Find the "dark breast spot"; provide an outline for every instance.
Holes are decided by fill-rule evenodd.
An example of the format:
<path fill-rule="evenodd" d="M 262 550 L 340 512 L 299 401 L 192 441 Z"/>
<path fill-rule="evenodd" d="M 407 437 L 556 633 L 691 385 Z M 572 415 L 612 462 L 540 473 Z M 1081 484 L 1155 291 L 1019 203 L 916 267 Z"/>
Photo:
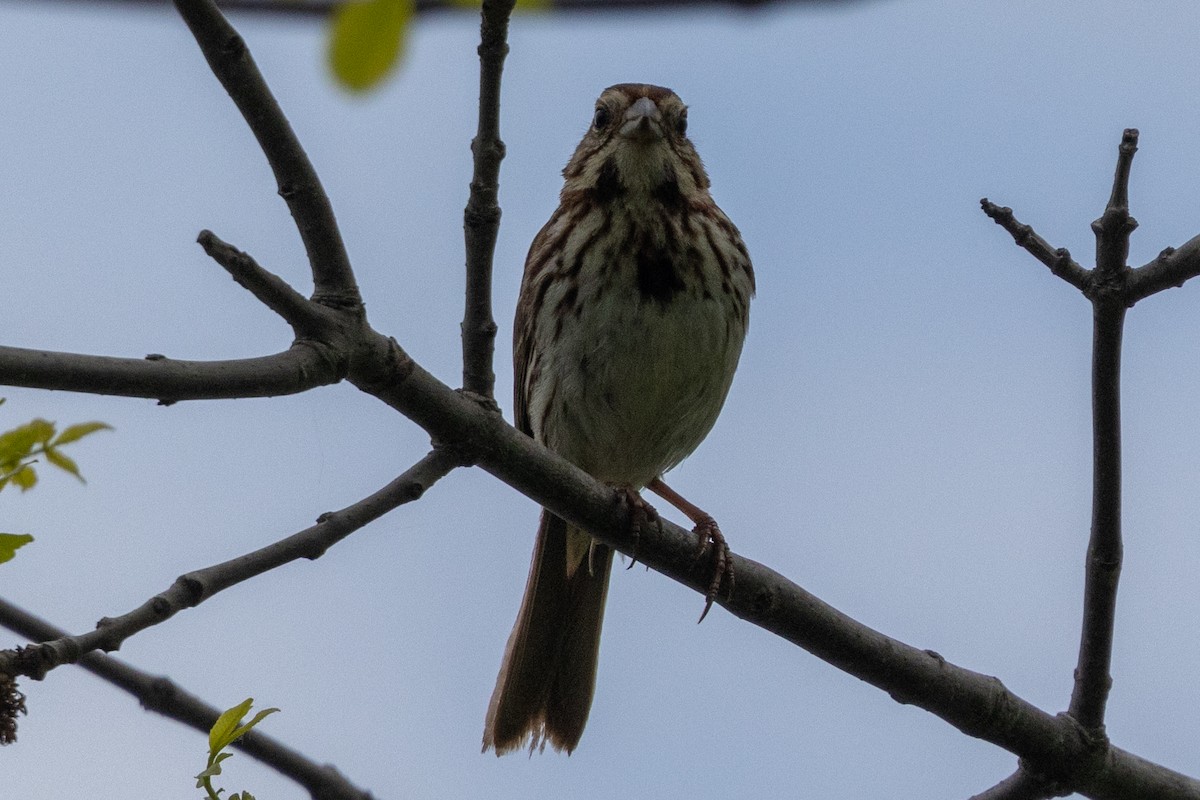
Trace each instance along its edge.
<path fill-rule="evenodd" d="M 662 182 L 652 190 L 653 197 L 669 212 L 678 213 L 685 209 L 686 204 L 674 169 L 670 169 Z"/>
<path fill-rule="evenodd" d="M 639 250 L 637 260 L 637 284 L 640 292 L 644 298 L 656 301 L 664 305 L 669 304 L 676 294 L 685 288 L 679 272 L 679 267 L 666 251 L 652 247 Z"/>
<path fill-rule="evenodd" d="M 624 188 L 621 183 L 619 173 L 614 159 L 610 157 L 603 164 L 598 173 L 595 186 L 591 190 L 592 199 L 596 202 L 601 204 L 610 203 L 624 193 Z"/>

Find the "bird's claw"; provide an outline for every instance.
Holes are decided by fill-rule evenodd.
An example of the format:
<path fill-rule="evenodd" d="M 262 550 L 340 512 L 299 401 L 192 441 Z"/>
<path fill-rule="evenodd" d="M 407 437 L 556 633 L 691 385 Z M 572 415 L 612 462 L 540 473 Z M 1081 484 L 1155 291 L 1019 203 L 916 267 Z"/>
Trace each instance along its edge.
<path fill-rule="evenodd" d="M 641 531 L 649 525 L 654 525 L 661 534 L 662 528 L 662 521 L 657 511 L 632 487 L 620 487 L 617 491 L 621 503 L 629 507 L 630 517 L 630 533 L 633 539 L 633 551 L 627 569 L 631 569 L 637 562 L 637 558 L 640 542 Z"/>
<path fill-rule="evenodd" d="M 706 515 L 699 520 L 693 530 L 697 537 L 697 550 L 695 558 L 698 561 L 709 554 L 712 566 L 712 573 L 709 585 L 705 596 L 706 602 L 698 623 L 703 621 L 711 609 L 723 583 L 727 583 L 726 598 L 732 597 L 735 581 L 734 568 L 728 545 L 716 522 L 711 516 Z"/>

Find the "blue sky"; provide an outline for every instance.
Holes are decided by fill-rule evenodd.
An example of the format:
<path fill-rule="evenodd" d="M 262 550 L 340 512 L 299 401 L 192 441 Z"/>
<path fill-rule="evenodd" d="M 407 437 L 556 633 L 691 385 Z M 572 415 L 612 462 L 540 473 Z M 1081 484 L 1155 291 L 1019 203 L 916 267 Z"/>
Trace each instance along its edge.
<path fill-rule="evenodd" d="M 622 80 L 668 84 L 690 105 L 690 132 L 710 171 L 717 200 L 744 232 L 760 285 L 741 367 L 721 421 L 671 483 L 719 518 L 735 550 L 772 566 L 864 623 L 989 675 L 1051 712 L 1066 707 L 1075 660 L 1090 499 L 1090 307 L 978 211 L 985 194 L 1089 266 L 1123 127 L 1142 130 L 1131 186 L 1134 265 L 1200 232 L 1200 130 L 1194 50 L 1200 7 L 1190 2 L 1007 3 L 891 2 L 830 6 L 515 19 L 503 93 L 502 229 L 496 253 L 497 394 L 511 411 L 510 323 L 526 247 L 557 202 L 559 172 L 586 126 L 598 90 Z M 966 797 L 1011 772 L 1016 760 L 720 611 L 696 627 L 699 597 L 642 568 L 616 574 L 610 594 L 597 694 L 587 733 L 573 757 L 480 756 L 483 715 L 526 576 L 537 507 L 478 470 L 463 471 L 326 554 L 234 589 L 126 643 L 119 656 L 227 707 L 249 696 L 282 709 L 266 730 L 381 797 Z M 299 239 L 252 138 L 173 11 L 15 1 L 1 5 L 0 256 L 4 344 L 135 357 L 231 358 L 279 351 L 291 331 L 202 254 L 194 235 L 207 226 L 304 290 L 309 286 Z M 76 448 L 89 485 L 52 474 L 30 495 L 0 494 L 0 528 L 38 536 L 4 571 L 3 595 L 76 632 L 137 605 L 185 572 L 261 546 L 377 489 L 426 451 L 427 436 L 372 399 L 339 385 L 285 399 L 180 404 L 5 389 L 0 429 L 39 415 L 65 423 L 98 418 L 117 426 Z M 444 382 L 458 383 L 462 277 L 461 211 L 466 199 L 477 73 L 475 16 L 463 13 L 419 20 L 402 72 L 365 99 L 338 92 L 323 69 L 323 27 L 310 20 L 234 17 L 329 190 L 375 327 L 393 336 Z M 1125 550 L 1108 729 L 1117 745 L 1184 772 L 1200 774 L 1196 630 L 1200 452 L 1196 420 L 1200 285 L 1139 303 L 1127 319 L 1124 362 Z M 3 751 L 6 788 L 23 796 L 187 797 L 207 747 L 202 735 L 142 712 L 134 701 L 85 674 L 61 669 L 28 691 L 19 744 Z M 300 790 L 238 755 L 225 785 L 267 798 L 300 797 Z"/>

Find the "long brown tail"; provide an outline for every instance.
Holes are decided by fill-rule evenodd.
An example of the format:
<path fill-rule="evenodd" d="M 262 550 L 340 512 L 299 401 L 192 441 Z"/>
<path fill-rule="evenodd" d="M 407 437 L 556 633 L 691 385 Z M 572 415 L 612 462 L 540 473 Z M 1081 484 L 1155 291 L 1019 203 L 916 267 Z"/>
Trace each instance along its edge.
<path fill-rule="evenodd" d="M 606 545 L 592 543 L 591 536 L 547 511 L 543 511 L 525 594 L 514 629 L 511 633 L 489 707 L 483 737 L 483 750 L 494 748 L 498 756 L 522 747 L 528 738 L 531 751 L 549 744 L 556 750 L 573 751 L 583 734 L 593 697 L 601 629 L 613 552 Z"/>

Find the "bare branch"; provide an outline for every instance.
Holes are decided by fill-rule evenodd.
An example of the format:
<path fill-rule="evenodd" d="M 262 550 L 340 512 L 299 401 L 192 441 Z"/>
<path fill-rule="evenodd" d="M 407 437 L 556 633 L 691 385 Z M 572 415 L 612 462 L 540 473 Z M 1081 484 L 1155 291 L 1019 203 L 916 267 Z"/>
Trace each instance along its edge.
<path fill-rule="evenodd" d="M 1128 303 L 1126 297 L 1127 259 L 1130 235 L 1137 225 L 1128 210 L 1128 181 L 1138 134 L 1134 128 L 1125 130 L 1120 146 L 1112 193 L 1103 215 L 1091 225 L 1097 236 L 1097 264 L 1091 293 L 1094 323 L 1092 375 L 1093 437 L 1093 513 L 1085 571 L 1084 605 L 1079 655 L 1069 713 L 1087 729 L 1102 735 L 1106 703 L 1112 682 L 1110 670 L 1117 592 L 1122 559 L 1121 506 L 1120 364 L 1123 323 Z"/>
<path fill-rule="evenodd" d="M 133 695 L 145 709 L 182 723 L 203 733 L 208 733 L 222 711 L 183 689 L 166 677 L 151 675 L 110 656 L 93 652 L 80 658 L 79 665 L 93 674 Z M 371 794 L 354 786 L 332 766 L 319 764 L 256 729 L 234 742 L 234 747 L 301 785 L 317 800 L 370 800 Z M 39 642 L 67 638 L 69 634 L 0 597 L 0 625 L 31 641 Z"/>
<path fill-rule="evenodd" d="M 264 269 L 248 254 L 226 243 L 210 231 L 202 230 L 197 240 L 207 254 L 220 264 L 233 278 L 237 283 L 290 323 L 298 336 L 312 335 L 330 321 L 330 312 L 326 307 L 316 304 L 304 297 L 278 276 Z"/>
<path fill-rule="evenodd" d="M 1123 303 L 1096 300 L 1095 304 L 1092 375 L 1093 439 L 1093 499 L 1092 526 L 1086 559 L 1084 605 L 1080 647 L 1069 713 L 1088 729 L 1102 730 L 1106 703 L 1112 681 L 1109 671 L 1112 649 L 1117 591 L 1122 559 L 1121 514 L 1120 360 L 1123 323 L 1126 307 Z"/>
<path fill-rule="evenodd" d="M 314 280 L 314 301 L 339 308 L 361 306 L 361 298 L 330 202 L 312 165 L 257 68 L 244 42 L 211 0 L 175 0 L 175 5 L 195 37 L 213 72 L 239 109 L 267 158 L 277 181 L 279 193 L 287 203 L 306 249 Z"/>
<path fill-rule="evenodd" d="M 491 399 L 494 394 L 493 354 L 497 326 L 492 315 L 491 292 L 493 259 L 501 212 L 497 202 L 499 169 L 506 149 L 499 135 L 500 88 L 503 65 L 508 52 L 507 35 L 508 21 L 516 0 L 484 0 L 481 13 L 480 76 L 478 127 L 471 146 L 474 158 L 474 170 L 468 202 L 464 214 L 464 229 L 466 244 L 466 291 L 464 319 L 462 325 L 463 353 L 463 389 L 481 397 Z"/>
<path fill-rule="evenodd" d="M 1119 277 L 1123 280 L 1128 269 L 1126 262 L 1128 256 L 1130 235 L 1139 223 L 1129 214 L 1128 193 L 1128 183 L 1132 160 L 1137 149 L 1138 133 L 1137 129 L 1125 129 L 1119 148 L 1118 160 L 1110 199 L 1102 216 L 1091 224 L 1097 239 L 1096 270 L 1095 280 L 1103 284 L 1113 281 Z"/>
<path fill-rule="evenodd" d="M 326 348 L 312 342 L 298 342 L 287 351 L 264 357 L 218 361 L 190 361 L 169 359 L 156 353 L 139 359 L 78 354 L 0 346 L 0 385 L 158 399 L 164 406 L 180 400 L 268 397 L 293 394 L 340 381 L 344 374 L 338 359 Z"/>
<path fill-rule="evenodd" d="M 1127 302 L 1131 306 L 1139 300 L 1166 289 L 1180 287 L 1189 279 L 1200 275 L 1200 236 L 1196 236 L 1177 249 L 1168 247 L 1161 252 L 1157 258 L 1142 267 L 1131 270 L 1127 286 Z"/>
<path fill-rule="evenodd" d="M 731 597 L 720 596 L 717 602 L 737 616 L 786 639 L 831 664 L 891 694 L 897 701 L 916 705 L 940 717 L 967 734 L 1002 746 L 1068 786 L 1095 798 L 1126 799 L 1133 784 L 1167 792 L 1162 797 L 1200 799 L 1200 782 L 1145 761 L 1131 766 L 1130 755 L 1090 735 L 1068 716 L 1052 716 L 1011 693 L 998 680 L 951 664 L 935 653 L 919 650 L 872 629 L 839 612 L 770 568 L 737 555 L 731 555 L 738 580 Z M 394 341 L 381 338 L 373 347 L 388 350 L 357 361 L 347 379 L 416 421 L 437 440 L 461 448 L 469 459 L 530 498 L 626 554 L 636 554 L 639 561 L 704 595 L 712 575 L 706 565 L 695 559 L 695 535 L 665 520 L 661 531 L 652 526 L 633 540 L 628 507 L 620 502 L 613 490 L 505 423 L 501 417 L 448 388 L 410 359 Z"/>
<path fill-rule="evenodd" d="M 169 589 L 155 596 L 136 609 L 119 617 L 100 619 L 95 630 L 85 634 L 62 637 L 20 650 L 0 651 L 0 673 L 16 676 L 21 674 L 40 679 L 49 670 L 66 663 L 75 663 L 84 655 L 96 650 L 114 651 L 131 635 L 167 620 L 180 611 L 197 605 L 225 589 L 300 558 L 317 559 L 331 546 L 365 525 L 401 505 L 418 499 L 428 487 L 461 463 L 454 450 L 435 448 L 415 465 L 377 492 L 339 511 L 323 514 L 315 525 L 272 544 L 228 561 L 180 576 Z"/>
<path fill-rule="evenodd" d="M 1086 293 L 1091 283 L 1091 273 L 1071 259 L 1069 251 L 1065 248 L 1054 249 L 1028 225 L 1021 223 L 1015 219 L 1011 208 L 998 206 L 984 197 L 980 202 L 985 214 L 1008 231 L 1016 243 L 1048 267 L 1053 274 Z"/>

